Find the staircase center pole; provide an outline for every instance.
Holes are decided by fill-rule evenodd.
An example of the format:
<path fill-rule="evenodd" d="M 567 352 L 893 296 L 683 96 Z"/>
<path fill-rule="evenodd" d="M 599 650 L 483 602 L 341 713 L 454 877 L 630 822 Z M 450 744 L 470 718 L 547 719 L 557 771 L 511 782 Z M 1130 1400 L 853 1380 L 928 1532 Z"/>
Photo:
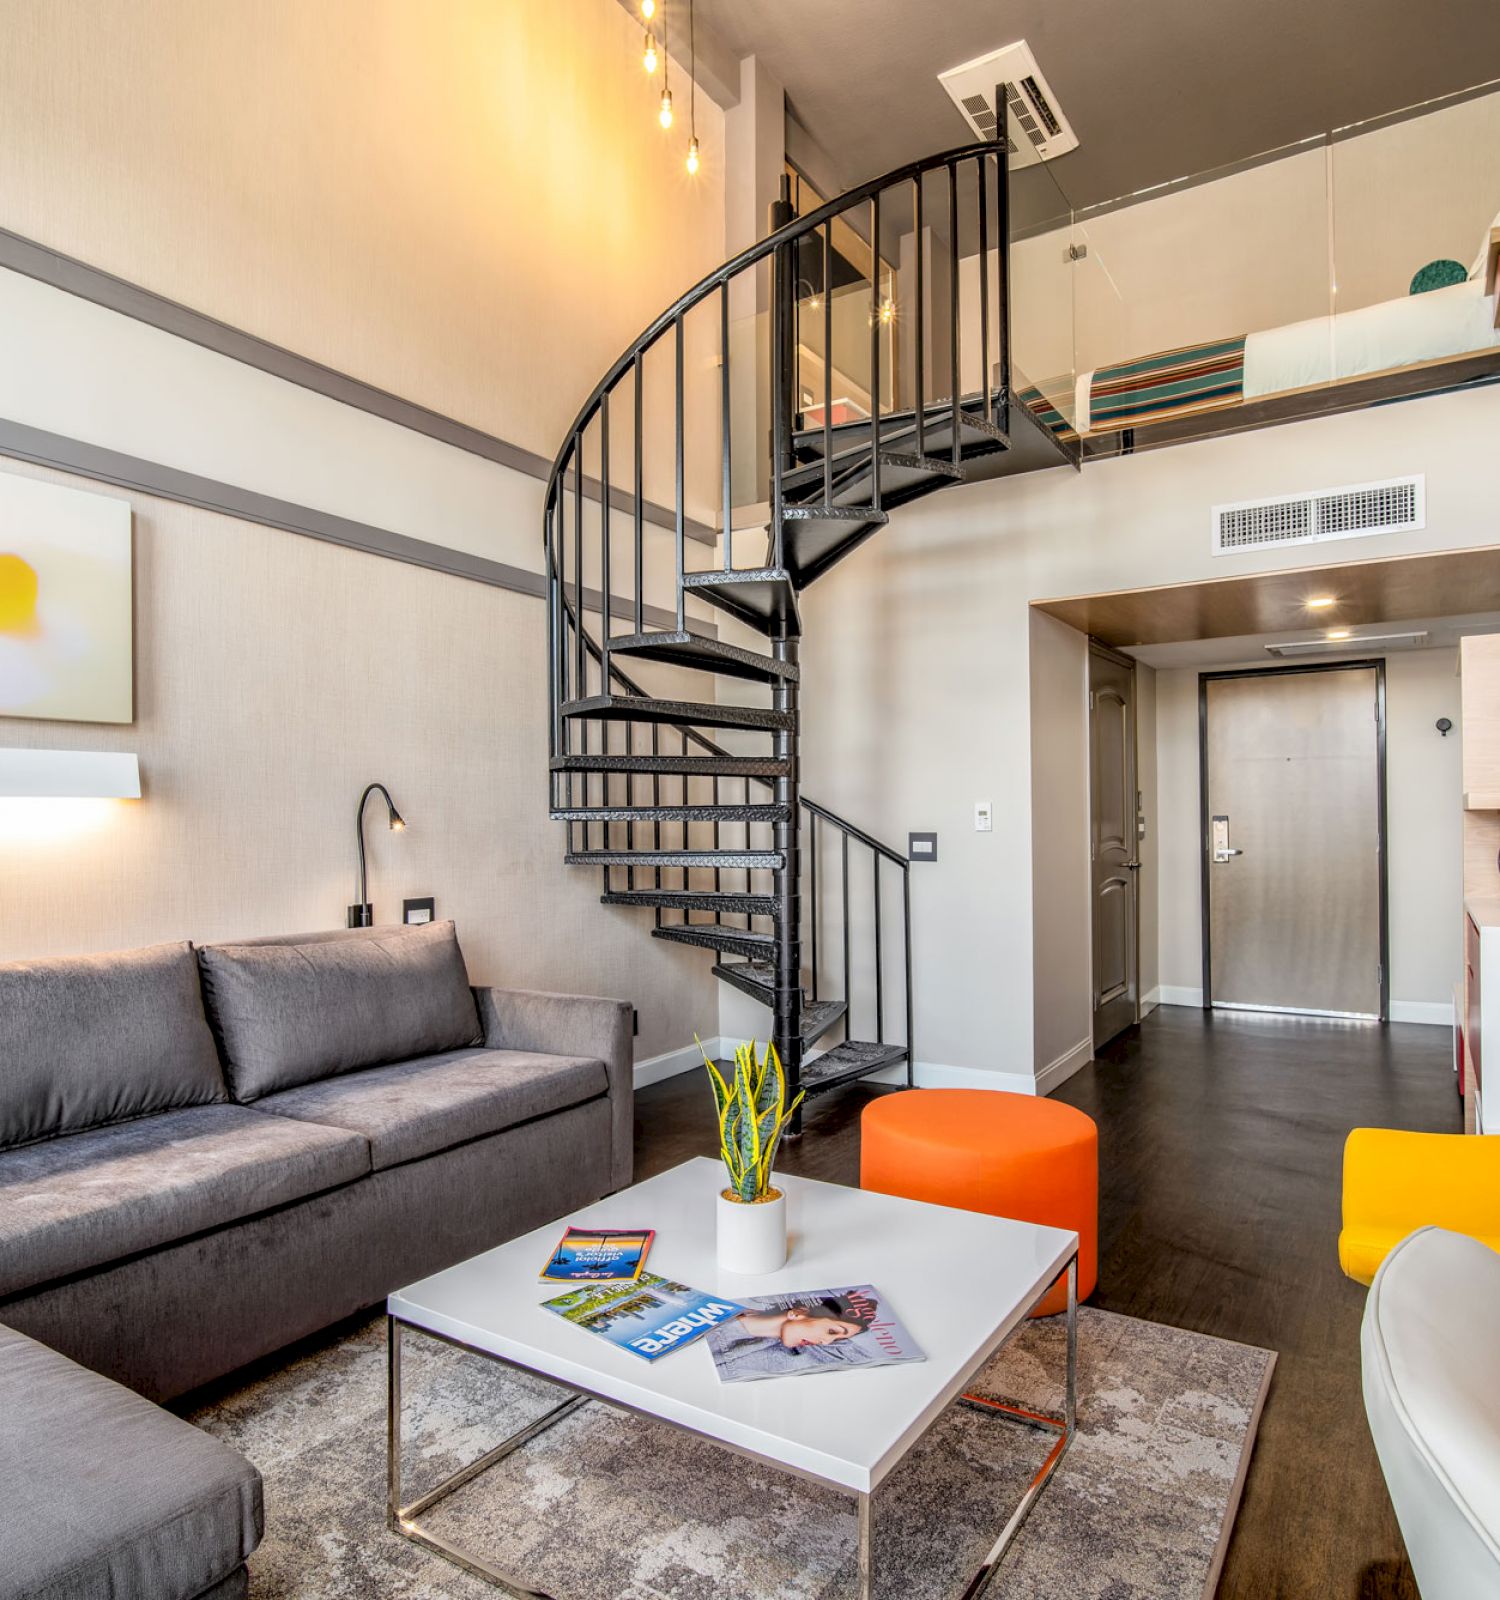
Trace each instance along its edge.
<path fill-rule="evenodd" d="M 782 809 L 782 819 L 775 824 L 775 847 L 782 855 L 783 864 L 774 874 L 776 946 L 773 1039 L 787 1076 L 789 1099 L 801 1086 L 802 1040 L 800 824 L 800 788 L 798 683 L 778 677 L 774 694 L 774 709 L 791 713 L 792 725 L 775 733 L 775 756 L 786 763 L 784 775 L 775 779 L 775 801 Z M 800 640 L 783 626 L 773 641 L 774 658 L 795 665 L 799 662 Z M 799 1110 L 789 1130 L 793 1134 L 801 1133 L 802 1119 Z"/>

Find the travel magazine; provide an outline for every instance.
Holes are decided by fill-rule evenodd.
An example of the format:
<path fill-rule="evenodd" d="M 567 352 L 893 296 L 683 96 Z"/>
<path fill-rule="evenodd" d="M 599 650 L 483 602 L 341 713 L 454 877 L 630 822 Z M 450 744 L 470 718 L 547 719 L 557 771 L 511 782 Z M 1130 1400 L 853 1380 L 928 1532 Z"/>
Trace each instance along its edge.
<path fill-rule="evenodd" d="M 738 1315 L 715 1326 L 707 1341 L 720 1381 L 733 1382 L 926 1360 L 925 1355 L 870 1284 L 750 1298 Z"/>
<path fill-rule="evenodd" d="M 609 1280 L 639 1280 L 655 1234 L 653 1230 L 583 1229 L 569 1226 L 540 1276 L 542 1281 L 567 1282 Z"/>
<path fill-rule="evenodd" d="M 591 1284 L 543 1302 L 547 1310 L 651 1362 L 682 1347 L 745 1310 L 744 1304 L 713 1296 L 645 1272 L 636 1282 Z"/>

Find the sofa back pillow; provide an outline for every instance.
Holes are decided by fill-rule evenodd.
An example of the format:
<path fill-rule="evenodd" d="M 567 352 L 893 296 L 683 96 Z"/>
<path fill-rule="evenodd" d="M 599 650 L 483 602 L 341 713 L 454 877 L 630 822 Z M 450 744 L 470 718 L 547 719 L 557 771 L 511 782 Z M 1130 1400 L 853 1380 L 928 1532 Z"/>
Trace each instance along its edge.
<path fill-rule="evenodd" d="M 185 942 L 101 955 L 22 961 L 0 965 L 0 1149 L 158 1112 L 225 1101 L 229 1098 L 204 1009 L 192 946 Z"/>
<path fill-rule="evenodd" d="M 407 928 L 359 930 L 358 936 L 204 946 L 198 952 L 206 1001 L 234 1099 L 242 1102 L 356 1069 L 480 1043 L 481 1024 L 452 921 Z"/>

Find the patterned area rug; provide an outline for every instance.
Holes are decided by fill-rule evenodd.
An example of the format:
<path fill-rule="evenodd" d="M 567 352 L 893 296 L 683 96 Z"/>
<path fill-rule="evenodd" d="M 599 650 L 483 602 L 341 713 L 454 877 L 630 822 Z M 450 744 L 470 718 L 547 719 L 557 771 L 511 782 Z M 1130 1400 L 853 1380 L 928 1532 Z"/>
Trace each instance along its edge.
<path fill-rule="evenodd" d="M 571 1600 L 845 1600 L 855 1592 L 853 1501 L 735 1457 L 703 1441 L 590 1403 L 443 1501 L 425 1519 L 433 1529 L 484 1555 L 531 1586 Z M 1265 1351 L 1084 1307 L 1080 1322 L 1079 1435 L 1018 1536 L 989 1593 L 999 1600 L 1202 1600 L 1215 1586 L 1275 1356 Z M 498 1591 L 390 1533 L 385 1526 L 385 1323 L 381 1317 L 210 1403 L 191 1419 L 243 1451 L 265 1475 L 267 1535 L 251 1564 L 252 1600 L 487 1600 Z M 898 1600 L 947 1600 L 962 1592 L 1048 1448 L 1050 1435 L 955 1405 L 880 1489 L 875 1501 L 878 1594 Z M 408 1501 L 556 1402 L 557 1390 L 505 1372 L 482 1359 L 410 1334 L 403 1347 Z M 1064 1359 L 1062 1318 L 1026 1325 L 984 1372 L 979 1391 L 1032 1409 L 1059 1410 Z"/>

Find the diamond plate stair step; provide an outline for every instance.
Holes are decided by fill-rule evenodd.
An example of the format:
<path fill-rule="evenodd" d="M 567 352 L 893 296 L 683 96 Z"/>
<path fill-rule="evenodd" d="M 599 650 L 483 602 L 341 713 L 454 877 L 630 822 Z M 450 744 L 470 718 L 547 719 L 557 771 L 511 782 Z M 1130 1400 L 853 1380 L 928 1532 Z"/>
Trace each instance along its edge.
<path fill-rule="evenodd" d="M 593 806 L 552 809 L 551 819 L 573 822 L 650 822 L 683 823 L 720 821 L 740 825 L 752 823 L 774 823 L 787 820 L 788 807 L 771 804 L 695 804 L 683 805 Z"/>
<path fill-rule="evenodd" d="M 889 520 L 887 514 L 871 505 L 824 503 L 783 504 L 782 516 L 784 521 L 819 520 L 867 523 L 877 525 L 885 525 Z"/>
<path fill-rule="evenodd" d="M 876 454 L 882 491 L 882 502 L 891 491 L 898 492 L 915 483 L 931 484 L 932 480 L 961 481 L 966 477 L 963 468 L 953 463 L 950 456 L 943 457 L 881 448 Z M 832 462 L 832 492 L 835 499 L 842 494 L 851 494 L 868 486 L 871 464 L 869 447 L 855 446 L 835 455 Z M 783 475 L 783 493 L 794 497 L 809 492 L 822 495 L 826 483 L 821 459 Z"/>
<path fill-rule="evenodd" d="M 656 697 L 606 694 L 566 702 L 561 709 L 565 717 L 756 730 L 765 731 L 790 731 L 795 725 L 795 713 L 767 708 L 661 699 Z"/>
<path fill-rule="evenodd" d="M 744 961 L 736 963 L 717 963 L 713 969 L 714 974 L 754 999 L 769 1007 L 774 1001 L 774 974 L 769 963 L 761 961 Z M 847 1012 L 847 1001 L 840 999 L 815 1001 L 808 998 L 804 990 L 801 1034 L 804 1044 L 810 1044 L 827 1032 Z"/>
<path fill-rule="evenodd" d="M 854 1040 L 848 1040 L 836 1045 L 802 1067 L 801 1083 L 809 1098 L 906 1061 L 907 1053 L 905 1046 Z"/>
<path fill-rule="evenodd" d="M 783 854 L 777 851 L 726 850 L 620 850 L 601 849 L 566 853 L 564 860 L 567 865 L 616 866 L 656 866 L 686 868 L 779 869 L 785 864 Z"/>
<path fill-rule="evenodd" d="M 778 904 L 773 896 L 729 892 L 653 889 L 628 889 L 608 892 L 601 896 L 601 903 L 691 911 L 718 912 L 751 916 L 770 916 L 775 914 Z"/>
<path fill-rule="evenodd" d="M 796 664 L 782 661 L 720 640 L 706 638 L 689 630 L 647 633 L 614 638 L 610 641 L 611 654 L 625 653 L 675 666 L 708 671 L 721 675 L 766 682 L 799 681 L 800 669 Z"/>
<path fill-rule="evenodd" d="M 976 391 L 960 398 L 960 454 L 975 444 L 982 448 L 1007 445 L 1008 436 L 1002 424 L 984 420 L 982 394 Z M 923 409 L 923 431 L 926 454 L 939 456 L 952 451 L 952 401 L 932 401 Z M 916 427 L 915 410 L 910 409 L 880 416 L 881 446 L 902 452 L 915 443 Z M 830 432 L 835 461 L 862 447 L 868 455 L 871 423 L 866 417 L 835 425 Z M 826 441 L 823 428 L 804 428 L 793 435 L 792 446 L 799 460 L 821 462 Z M 992 416 L 1004 419 L 1007 411 L 1004 391 L 992 391 Z"/>
<path fill-rule="evenodd" d="M 776 942 L 773 935 L 738 928 L 708 924 L 685 925 L 653 928 L 653 937 L 673 942 L 748 956 L 752 958 L 769 956 L 774 953 Z"/>
<path fill-rule="evenodd" d="M 705 753 L 693 755 L 577 753 L 553 758 L 549 768 L 555 773 L 634 773 L 718 777 L 745 777 L 770 779 L 788 775 L 791 766 L 787 759 L 765 756 L 716 756 Z"/>
<path fill-rule="evenodd" d="M 800 633 L 800 620 L 793 581 L 787 570 L 768 567 L 693 573 L 684 576 L 683 588 L 723 610 L 755 629 L 768 633 L 783 623 L 794 633 Z"/>

